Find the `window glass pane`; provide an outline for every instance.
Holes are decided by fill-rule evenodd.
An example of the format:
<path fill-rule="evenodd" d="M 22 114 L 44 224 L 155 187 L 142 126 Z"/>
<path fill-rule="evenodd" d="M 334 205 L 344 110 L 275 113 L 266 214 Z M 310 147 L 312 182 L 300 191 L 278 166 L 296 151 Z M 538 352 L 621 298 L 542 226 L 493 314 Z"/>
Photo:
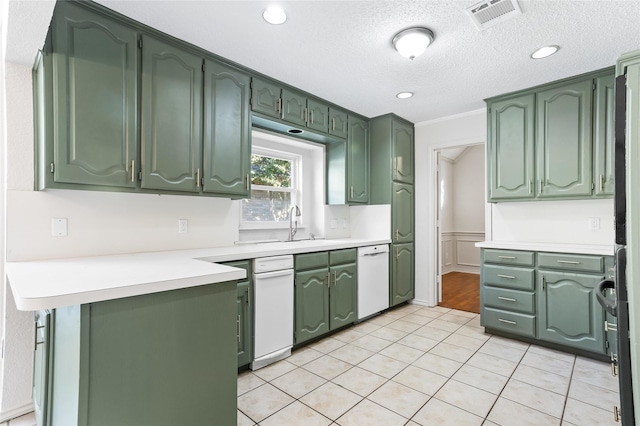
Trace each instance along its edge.
<path fill-rule="evenodd" d="M 281 222 L 288 221 L 291 204 L 291 192 L 286 192 L 252 189 L 251 193 L 252 197 L 250 200 L 242 200 L 242 221 L 275 222 Z"/>
<path fill-rule="evenodd" d="M 252 184 L 257 185 L 269 186 L 287 188 L 291 188 L 291 178 L 292 162 L 289 160 L 275 158 L 257 155 L 251 155 L 251 174 Z"/>

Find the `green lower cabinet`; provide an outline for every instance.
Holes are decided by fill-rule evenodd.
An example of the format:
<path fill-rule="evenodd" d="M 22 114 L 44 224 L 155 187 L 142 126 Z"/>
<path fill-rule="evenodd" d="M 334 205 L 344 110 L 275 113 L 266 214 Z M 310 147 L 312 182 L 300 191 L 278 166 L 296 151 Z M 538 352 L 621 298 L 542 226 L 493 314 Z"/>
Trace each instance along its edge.
<path fill-rule="evenodd" d="M 414 243 L 403 243 L 401 244 L 391 244 L 391 263 L 390 306 L 394 306 L 414 298 Z"/>
<path fill-rule="evenodd" d="M 357 318 L 357 314 L 356 310 L 357 304 L 357 272 L 356 263 L 344 265 L 334 266 L 329 267 L 332 280 L 330 290 L 330 329 L 335 329 L 354 322 Z"/>
<path fill-rule="evenodd" d="M 139 426 L 237 424 L 237 365 L 236 306 L 237 282 L 226 282 L 56 309 L 52 345 L 52 385 L 49 397 L 51 408 L 50 421 L 44 424 L 71 426 L 88 425 L 94 426 L 133 425 Z"/>
<path fill-rule="evenodd" d="M 238 282 L 237 289 L 237 317 L 236 321 L 237 331 L 237 345 L 238 367 L 248 365 L 252 360 L 252 343 L 253 337 L 252 328 L 252 308 L 250 292 L 251 288 L 250 281 Z"/>
<path fill-rule="evenodd" d="M 49 310 L 35 312 L 36 333 L 35 340 L 33 383 L 33 395 L 34 408 L 37 425 L 42 426 L 51 424 L 50 419 L 50 401 L 49 397 L 51 382 L 51 363 L 53 359 L 51 355 L 51 343 L 50 334 L 53 315 Z"/>
<path fill-rule="evenodd" d="M 328 270 L 325 266 L 324 268 L 305 271 L 295 273 L 295 343 L 300 343 L 319 336 L 329 331 L 329 289 L 328 285 L 329 275 Z"/>
<path fill-rule="evenodd" d="M 595 293 L 597 284 L 604 279 L 604 276 L 543 270 L 539 270 L 537 278 L 538 282 L 538 310 L 537 315 L 539 339 L 598 353 L 605 353 L 604 311 L 597 301 Z"/>

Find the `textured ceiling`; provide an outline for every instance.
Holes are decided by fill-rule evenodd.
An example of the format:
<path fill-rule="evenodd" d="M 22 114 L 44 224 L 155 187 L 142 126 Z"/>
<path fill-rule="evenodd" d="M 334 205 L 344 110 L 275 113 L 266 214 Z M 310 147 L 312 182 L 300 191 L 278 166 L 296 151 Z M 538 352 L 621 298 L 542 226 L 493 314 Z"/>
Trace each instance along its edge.
<path fill-rule="evenodd" d="M 613 65 L 620 54 L 640 48 L 640 0 L 613 1 L 605 0 L 519 0 L 523 15 L 479 32 L 464 11 L 477 0 L 439 1 L 179 1 L 98 0 L 101 4 L 183 40 L 369 117 L 393 112 L 416 123 L 482 108 L 485 98 Z M 435 41 L 423 55 L 411 61 L 398 55 L 389 42 L 399 30 L 415 25 L 426 26 L 435 31 Z M 287 10 L 288 20 L 284 25 L 274 26 L 262 21 L 261 14 L 263 8 L 276 2 Z M 528 57 L 536 48 L 550 44 L 560 45 L 561 51 L 547 59 L 535 61 Z M 414 91 L 416 96 L 407 100 L 396 100 L 395 94 L 401 91 Z"/>

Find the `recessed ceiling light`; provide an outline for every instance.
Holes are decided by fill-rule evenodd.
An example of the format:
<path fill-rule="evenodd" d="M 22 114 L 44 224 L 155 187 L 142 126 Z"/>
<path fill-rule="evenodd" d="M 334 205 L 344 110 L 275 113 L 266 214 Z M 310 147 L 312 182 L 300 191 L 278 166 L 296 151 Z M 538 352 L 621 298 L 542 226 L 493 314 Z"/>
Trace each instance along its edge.
<path fill-rule="evenodd" d="M 551 46 L 546 46 L 541 48 L 537 50 L 531 54 L 531 58 L 536 59 L 540 59 L 545 58 L 554 54 L 559 50 L 559 46 L 553 45 L 549 45 Z"/>
<path fill-rule="evenodd" d="M 401 92 L 397 94 L 396 97 L 400 99 L 405 99 L 410 98 L 415 94 L 412 92 Z"/>
<path fill-rule="evenodd" d="M 263 17 L 268 23 L 272 24 L 277 25 L 281 24 L 285 22 L 287 18 L 285 11 L 281 8 L 277 6 L 271 6 L 263 11 Z"/>

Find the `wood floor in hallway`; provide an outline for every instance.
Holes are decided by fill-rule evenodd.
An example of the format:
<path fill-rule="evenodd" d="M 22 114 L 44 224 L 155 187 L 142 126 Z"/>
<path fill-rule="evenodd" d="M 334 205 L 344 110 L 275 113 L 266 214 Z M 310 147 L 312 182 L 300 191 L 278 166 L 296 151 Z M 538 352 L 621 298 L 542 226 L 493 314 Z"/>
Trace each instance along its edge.
<path fill-rule="evenodd" d="M 443 294 L 442 301 L 439 306 L 476 313 L 480 313 L 480 275 L 460 272 L 451 272 L 442 276 L 442 288 Z"/>

